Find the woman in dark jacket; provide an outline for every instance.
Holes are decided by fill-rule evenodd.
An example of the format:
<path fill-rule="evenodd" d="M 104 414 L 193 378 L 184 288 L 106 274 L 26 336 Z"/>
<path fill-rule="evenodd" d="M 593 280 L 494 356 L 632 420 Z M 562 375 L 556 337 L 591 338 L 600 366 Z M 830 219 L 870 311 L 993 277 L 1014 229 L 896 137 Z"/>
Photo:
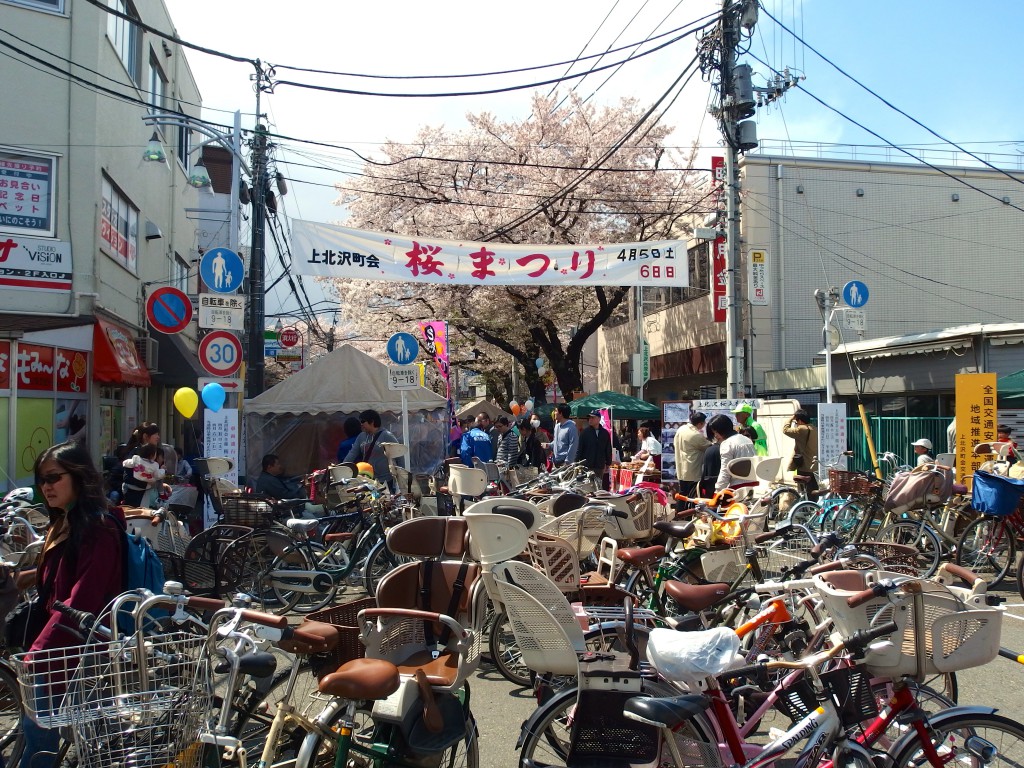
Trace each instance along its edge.
<path fill-rule="evenodd" d="M 122 584 L 122 532 L 117 522 L 108 515 L 101 477 L 84 445 L 77 442 L 67 442 L 49 448 L 37 458 L 34 469 L 35 483 L 41 492 L 51 520 L 38 568 L 33 572 L 23 572 L 19 578 L 19 587 L 37 586 L 40 598 L 48 610 L 58 600 L 76 609 L 99 615 L 108 602 L 120 593 Z M 60 736 L 56 729 L 43 729 L 24 716 L 22 720 L 25 736 L 25 755 L 21 764 L 26 768 L 46 768 L 54 763 L 39 753 L 55 751 Z M 51 610 L 45 625 L 29 649 L 34 651 L 58 648 L 80 644 L 81 640 L 61 626 L 67 621 L 60 613 Z"/>

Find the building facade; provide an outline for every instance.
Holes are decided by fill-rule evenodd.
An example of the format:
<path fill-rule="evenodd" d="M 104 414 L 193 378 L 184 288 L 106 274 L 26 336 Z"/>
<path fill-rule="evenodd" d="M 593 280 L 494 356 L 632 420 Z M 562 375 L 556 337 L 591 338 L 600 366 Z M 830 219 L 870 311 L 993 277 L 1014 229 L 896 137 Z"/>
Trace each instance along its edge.
<path fill-rule="evenodd" d="M 741 292 L 745 391 L 753 397 L 794 397 L 810 405 L 824 399 L 823 320 L 814 293 L 858 280 L 870 287 L 863 332 L 844 328 L 837 318 L 830 336 L 834 344 L 901 336 L 972 324 L 996 324 L 1014 320 L 1024 308 L 1024 288 L 1015 277 L 1024 238 L 1024 177 L 1017 157 L 994 158 L 1015 168 L 1008 172 L 987 168 L 750 154 L 741 161 Z M 641 329 L 651 349 L 651 379 L 644 389 L 645 397 L 655 401 L 717 396 L 725 384 L 725 325 L 714 321 L 710 299 L 709 244 L 692 243 L 689 288 L 661 289 L 650 299 L 645 289 L 643 318 L 634 313 L 600 332 L 599 349 L 602 388 L 628 389 L 627 364 Z M 890 380 L 873 395 L 869 408 L 895 416 L 945 416 L 952 391 L 945 382 L 930 384 L 927 375 Z M 1001 374 L 1013 372 L 997 367 L 998 355 L 989 369 Z M 909 357 L 906 362 L 927 364 L 926 358 Z"/>
<path fill-rule="evenodd" d="M 155 130 L 167 156 L 165 162 L 143 162 L 143 153 L 154 130 L 142 122 L 147 113 L 170 110 L 198 117 L 202 102 L 183 50 L 127 20 L 81 0 L 0 0 L 0 36 L 10 47 L 0 83 L 0 102 L 6 105 L 0 128 L 0 362 L 0 420 L 10 439 L 0 441 L 0 463 L 8 486 L 29 479 L 35 455 L 51 444 L 75 435 L 84 438 L 97 459 L 126 439 L 139 420 L 158 421 L 168 442 L 184 429 L 171 407 L 172 392 L 179 386 L 196 386 L 195 330 L 174 336 L 153 333 L 145 318 L 146 292 L 168 284 L 186 290 L 197 254 L 196 227 L 186 212 L 202 193 L 187 184 L 194 156 L 191 131 L 175 128 Z M 108 0 L 110 8 L 159 30 L 175 30 L 162 0 Z"/>

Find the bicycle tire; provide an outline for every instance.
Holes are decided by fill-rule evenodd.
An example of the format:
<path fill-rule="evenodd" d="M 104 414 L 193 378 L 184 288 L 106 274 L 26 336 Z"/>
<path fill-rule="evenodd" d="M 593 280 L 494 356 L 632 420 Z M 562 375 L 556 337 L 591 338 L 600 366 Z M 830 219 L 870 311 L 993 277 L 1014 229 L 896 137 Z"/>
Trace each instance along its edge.
<path fill-rule="evenodd" d="M 817 532 L 823 530 L 823 524 L 824 510 L 817 502 L 808 500 L 798 500 L 790 509 L 786 522 L 789 524 L 803 525 L 813 532 Z"/>
<path fill-rule="evenodd" d="M 439 754 L 430 756 L 429 765 L 436 765 L 445 768 L 479 768 L 479 753 L 478 730 L 471 712 L 467 714 L 467 736 Z M 295 764 L 296 768 L 334 768 L 336 757 L 336 748 L 333 742 L 328 742 L 318 733 L 308 733 L 300 749 Z M 364 702 L 356 712 L 352 741 L 367 746 L 372 744 L 376 728 L 371 716 L 372 702 Z M 340 729 L 338 723 L 345 710 L 343 699 L 329 702 L 328 708 L 314 719 L 326 733 L 338 733 Z M 359 754 L 350 756 L 350 765 L 417 765 L 413 762 L 405 762 L 396 756 L 393 762 L 381 760 L 382 756 L 376 760 Z"/>
<path fill-rule="evenodd" d="M 937 571 L 942 555 L 941 545 L 937 535 L 926 525 L 910 520 L 902 520 L 890 524 L 878 531 L 874 540 L 885 543 L 890 543 L 914 547 L 918 552 L 914 566 L 918 569 L 920 578 L 929 578 Z"/>
<path fill-rule="evenodd" d="M 369 552 L 363 566 L 363 580 L 364 588 L 370 597 L 375 597 L 377 588 L 382 578 L 401 564 L 410 561 L 410 558 L 393 553 L 387 548 L 385 540 L 380 539 Z"/>
<path fill-rule="evenodd" d="M 1015 532 L 1011 524 L 1004 518 L 984 516 L 971 521 L 966 527 L 958 540 L 955 558 L 956 564 L 967 568 L 988 581 L 988 589 L 994 589 L 1001 583 L 1015 562 L 1016 558 Z"/>
<path fill-rule="evenodd" d="M 492 663 L 503 677 L 510 682 L 521 687 L 530 687 L 532 681 L 530 671 L 523 662 L 518 645 L 506 612 L 503 610 L 495 613 L 490 628 L 488 640 L 488 648 Z"/>
<path fill-rule="evenodd" d="M 0 759 L 5 766 L 17 766 L 20 762 L 24 747 L 24 738 L 20 724 L 22 712 L 20 691 L 15 673 L 4 663 L 0 663 Z"/>
<path fill-rule="evenodd" d="M 337 592 L 337 585 L 332 583 L 331 587 L 324 592 L 307 593 L 290 590 L 279 580 L 271 580 L 270 586 L 278 603 L 283 606 L 289 606 L 288 610 L 300 613 L 308 613 L 321 609 L 334 602 Z M 287 549 L 270 564 L 271 571 L 286 570 L 315 571 L 328 559 L 326 548 L 315 542 L 308 542 L 301 546 L 295 545 Z M 310 551 L 318 559 L 314 562 L 310 560 Z"/>
<path fill-rule="evenodd" d="M 842 534 L 848 537 L 852 535 L 864 514 L 864 509 L 858 502 L 851 500 L 840 506 L 829 516 L 830 531 Z"/>
<path fill-rule="evenodd" d="M 1010 718 L 995 714 L 973 713 L 966 712 L 942 718 L 940 724 L 926 723 L 930 739 L 947 765 L 972 764 L 983 762 L 986 768 L 999 768 L 1003 766 L 1020 766 L 1024 760 L 1024 726 Z M 892 768 L 922 768 L 929 763 L 923 752 L 921 737 L 915 733 L 893 758 Z M 995 747 L 994 755 L 983 761 L 977 760 L 969 750 L 984 747 Z M 963 750 L 963 757 L 958 756 Z"/>
<path fill-rule="evenodd" d="M 783 487 L 778 489 L 772 493 L 767 504 L 767 520 L 772 522 L 786 519 L 791 515 L 792 510 L 800 501 L 804 500 L 800 493 L 794 488 Z"/>
<path fill-rule="evenodd" d="M 539 715 L 535 726 L 524 736 L 519 761 L 519 765 L 529 760 L 538 765 L 567 768 L 567 759 L 570 743 L 571 723 L 577 702 L 577 691 L 575 687 L 562 690 L 542 706 L 546 711 Z M 681 723 L 673 732 L 684 756 L 693 756 L 695 748 L 699 748 L 706 766 L 720 764 L 716 739 L 711 735 L 713 731 L 702 716 L 696 716 Z M 650 695 L 654 697 L 672 697 L 680 695 L 679 689 L 656 681 L 644 681 L 641 695 Z M 661 758 L 657 765 L 661 768 L 674 768 L 670 751 L 663 747 Z"/>
<path fill-rule="evenodd" d="M 288 613 L 292 607 L 291 603 L 282 604 L 278 600 L 268 575 L 275 559 L 293 544 L 291 538 L 280 532 L 257 530 L 234 541 L 224 549 L 219 566 L 222 572 L 225 589 L 224 595 L 242 591 L 249 595 L 258 603 L 261 610 L 283 614 Z M 298 601 L 299 593 L 294 593 L 293 600 Z"/>
<path fill-rule="evenodd" d="M 636 569 L 630 575 L 625 584 L 625 592 L 635 596 L 637 607 L 652 609 L 659 614 L 663 614 L 663 605 L 656 592 L 648 571 L 641 569 Z"/>

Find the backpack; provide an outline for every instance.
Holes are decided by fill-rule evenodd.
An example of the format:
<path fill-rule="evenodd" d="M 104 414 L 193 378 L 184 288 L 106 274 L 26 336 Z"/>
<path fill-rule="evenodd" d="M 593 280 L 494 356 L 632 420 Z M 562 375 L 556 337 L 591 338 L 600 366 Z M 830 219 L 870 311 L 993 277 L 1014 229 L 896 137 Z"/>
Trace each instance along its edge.
<path fill-rule="evenodd" d="M 139 534 L 130 535 L 127 531 L 127 525 L 116 516 L 108 512 L 107 516 L 114 521 L 121 532 L 122 544 L 122 579 L 121 592 L 139 589 L 146 589 L 158 595 L 163 593 L 165 581 L 163 564 L 147 539 Z M 123 633 L 131 633 L 135 631 L 130 614 L 126 611 L 117 618 L 119 627 Z M 152 615 L 159 615 L 154 610 Z"/>

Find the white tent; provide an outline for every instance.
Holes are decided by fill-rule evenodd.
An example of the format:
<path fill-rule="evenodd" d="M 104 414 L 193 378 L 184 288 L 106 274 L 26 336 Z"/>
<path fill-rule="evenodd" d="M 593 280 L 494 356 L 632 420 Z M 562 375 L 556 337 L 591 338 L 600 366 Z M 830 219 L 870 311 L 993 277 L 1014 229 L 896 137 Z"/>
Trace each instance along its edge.
<path fill-rule="evenodd" d="M 486 398 L 482 398 L 460 408 L 456 413 L 457 419 L 475 418 L 481 412 L 485 412 L 490 416 L 492 421 L 499 416 L 505 416 L 511 421 L 516 418 L 510 413 L 505 411 L 498 406 L 491 403 Z"/>
<path fill-rule="evenodd" d="M 289 474 L 303 474 L 335 462 L 338 445 L 345 437 L 343 426 L 346 418 L 370 409 L 380 412 L 383 427 L 402 439 L 401 392 L 388 389 L 386 366 L 350 345 L 343 345 L 260 395 L 245 401 L 244 408 L 247 444 L 246 459 L 252 478 L 258 475 L 262 456 L 271 452 L 281 457 Z M 424 387 L 405 391 L 409 414 L 411 462 L 413 472 L 432 472 L 443 460 L 448 442 L 445 398 Z"/>

